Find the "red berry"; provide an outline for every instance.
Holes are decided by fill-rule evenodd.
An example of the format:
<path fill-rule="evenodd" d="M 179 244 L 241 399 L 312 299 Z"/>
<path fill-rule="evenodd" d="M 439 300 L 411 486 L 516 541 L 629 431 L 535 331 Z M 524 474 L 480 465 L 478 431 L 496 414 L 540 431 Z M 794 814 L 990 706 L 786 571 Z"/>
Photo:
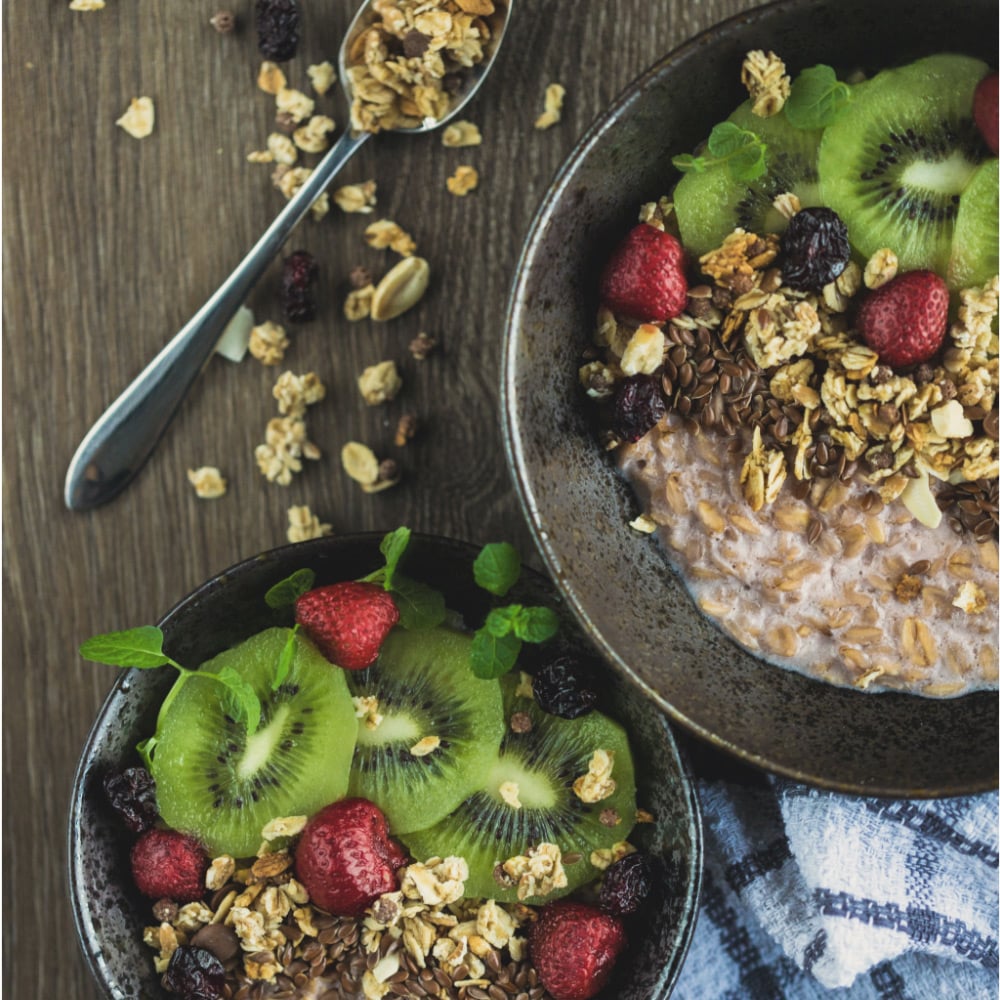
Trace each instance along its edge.
<path fill-rule="evenodd" d="M 993 153 L 997 155 L 1000 142 L 998 138 L 998 131 L 1000 124 L 998 109 L 998 74 L 994 72 L 981 80 L 975 89 L 973 104 L 973 114 L 975 122 L 987 144 Z"/>
<path fill-rule="evenodd" d="M 296 876 L 308 892 L 313 903 L 333 914 L 343 916 L 360 916 L 371 903 L 382 894 L 398 889 L 396 870 L 406 862 L 407 857 L 401 846 L 390 838 L 385 817 L 376 805 L 365 799 L 353 798 L 338 801 L 324 808 L 310 820 L 304 829 L 295 852 Z"/>
<path fill-rule="evenodd" d="M 133 879 L 140 892 L 153 899 L 168 899 L 178 902 L 190 902 L 201 898 L 205 890 L 204 879 L 208 864 L 207 856 L 199 844 L 191 837 L 173 830 L 154 828 L 143 832 L 131 850 L 131 864 Z"/>
<path fill-rule="evenodd" d="M 531 959 L 542 983 L 555 1000 L 586 1000 L 601 990 L 608 982 L 615 962 L 627 943 L 622 921 L 588 904 L 560 901 L 544 906 L 530 933 Z"/>
<path fill-rule="evenodd" d="M 346 670 L 361 670 L 373 663 L 387 634 L 399 620 L 399 611 L 389 593 L 382 587 L 371 583 L 347 581 L 313 589 L 300 597 L 295 604 L 295 619 L 328 659 Z"/>
<path fill-rule="evenodd" d="M 653 226 L 643 223 L 631 230 L 609 259 L 601 276 L 600 297 L 603 304 L 619 317 L 642 323 L 660 324 L 676 316 L 684 309 L 687 299 L 687 283 L 685 275 L 685 256 L 682 246 L 674 236 Z"/>
<path fill-rule="evenodd" d="M 864 298 L 857 313 L 856 326 L 865 343 L 879 354 L 879 361 L 895 368 L 910 366 L 929 360 L 940 348 L 947 329 L 949 294 L 945 283 L 934 271 L 917 270 L 902 273 Z"/>

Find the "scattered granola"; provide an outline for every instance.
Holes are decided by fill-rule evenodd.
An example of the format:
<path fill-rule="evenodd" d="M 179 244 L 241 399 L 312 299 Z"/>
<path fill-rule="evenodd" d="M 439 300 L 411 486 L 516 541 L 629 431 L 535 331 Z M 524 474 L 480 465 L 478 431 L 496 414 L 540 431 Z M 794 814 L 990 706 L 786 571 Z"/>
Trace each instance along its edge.
<path fill-rule="evenodd" d="M 613 795 L 617 786 L 615 781 L 611 777 L 614 764 L 614 753 L 599 748 L 594 753 L 588 765 L 588 772 L 575 780 L 572 787 L 575 795 L 583 802 L 590 803 L 601 801 Z"/>
<path fill-rule="evenodd" d="M 279 377 L 273 389 L 282 416 L 271 419 L 265 429 L 265 441 L 255 449 L 255 459 L 262 474 L 270 481 L 285 486 L 290 485 L 293 475 L 302 470 L 302 459 L 317 460 L 322 456 L 320 450 L 308 437 L 304 418 L 307 408 L 325 397 L 325 386 L 314 372 L 300 375 L 285 370 Z"/>
<path fill-rule="evenodd" d="M 378 405 L 393 400 L 402 388 L 402 380 L 394 361 L 388 360 L 366 368 L 358 378 L 358 386 L 365 403 L 371 406 Z"/>
<path fill-rule="evenodd" d="M 376 194 L 377 186 L 374 179 L 361 183 L 342 186 L 333 193 L 333 199 L 340 209 L 347 213 L 371 213 L 376 205 Z M 370 284 L 370 279 L 362 284 Z"/>
<path fill-rule="evenodd" d="M 287 80 L 283 71 L 279 65 L 271 61 L 263 61 L 257 76 L 257 87 L 266 93 L 276 96 L 287 87 Z"/>
<path fill-rule="evenodd" d="M 506 860 L 502 864 L 503 871 L 517 886 L 518 899 L 522 901 L 530 897 L 544 897 L 568 884 L 562 861 L 561 849 L 555 844 L 543 842 L 528 850 L 525 855 L 518 855 Z"/>
<path fill-rule="evenodd" d="M 300 91 L 286 85 L 280 88 L 275 96 L 276 108 L 278 112 L 290 115 L 295 122 L 300 123 L 312 117 L 315 107 L 315 101 Z"/>
<path fill-rule="evenodd" d="M 327 523 L 322 523 L 317 516 L 313 514 L 307 505 L 291 506 L 287 512 L 288 519 L 287 538 L 289 542 L 294 543 L 332 535 L 332 526 Z"/>
<path fill-rule="evenodd" d="M 370 246 L 377 249 L 388 248 L 405 257 L 412 256 L 416 250 L 416 244 L 411 235 L 395 222 L 388 219 L 381 219 L 366 226 L 364 235 L 366 243 Z"/>
<path fill-rule="evenodd" d="M 470 121 L 460 120 L 451 123 L 442 130 L 442 143 L 445 147 L 456 148 L 482 145 L 482 137 L 479 127 Z"/>
<path fill-rule="evenodd" d="M 209 20 L 210 25 L 220 34 L 229 34 L 234 31 L 237 24 L 235 14 L 230 10 L 218 10 Z"/>
<path fill-rule="evenodd" d="M 766 53 L 761 50 L 754 50 L 746 54 L 742 67 L 741 79 L 753 102 L 752 109 L 753 113 L 761 117 L 770 117 L 778 114 L 782 109 L 790 93 L 791 85 L 782 60 L 773 52 Z"/>
<path fill-rule="evenodd" d="M 143 96 L 132 99 L 126 111 L 117 119 L 116 124 L 134 138 L 139 139 L 147 137 L 153 132 L 155 121 L 155 111 L 153 102 L 151 98 Z"/>
<path fill-rule="evenodd" d="M 415 360 L 421 361 L 426 359 L 437 347 L 437 339 L 424 332 L 419 332 L 415 338 L 409 343 L 409 351 Z"/>
<path fill-rule="evenodd" d="M 105 0 L 70 0 L 69 7 L 70 10 L 87 12 L 101 10 L 105 8 Z"/>
<path fill-rule="evenodd" d="M 320 63 L 308 66 L 306 72 L 314 91 L 320 96 L 324 96 L 336 82 L 336 75 L 333 65 L 327 60 Z"/>
<path fill-rule="evenodd" d="M 307 153 L 322 153 L 329 148 L 328 134 L 334 130 L 335 124 L 332 119 L 324 115 L 312 115 L 305 124 L 296 129 L 293 133 L 292 138 L 295 146 Z"/>
<path fill-rule="evenodd" d="M 561 84 L 553 83 L 546 87 L 544 98 L 544 111 L 535 121 L 534 127 L 539 130 L 546 130 L 561 121 L 563 103 L 565 96 L 565 89 Z"/>
<path fill-rule="evenodd" d="M 446 184 L 448 191 L 454 195 L 461 197 L 478 187 L 479 179 L 478 171 L 474 167 L 467 165 L 459 165 L 453 175 L 447 179 Z"/>
<path fill-rule="evenodd" d="M 370 316 L 372 300 L 375 292 L 375 287 L 372 283 L 360 288 L 353 289 L 345 298 L 343 310 L 346 319 L 353 322 L 361 320 Z"/>
<path fill-rule="evenodd" d="M 353 696 L 353 701 L 355 708 L 355 715 L 366 729 L 373 730 L 377 728 L 384 719 L 384 715 L 379 712 L 379 703 L 376 696 Z"/>
<path fill-rule="evenodd" d="M 280 325 L 269 320 L 254 326 L 251 330 L 249 344 L 249 352 L 265 366 L 275 366 L 283 360 L 285 352 L 290 345 L 285 329 Z"/>
<path fill-rule="evenodd" d="M 187 477 L 199 498 L 206 499 L 214 499 L 222 497 L 227 492 L 227 483 L 216 466 L 203 466 L 196 469 L 188 469 Z"/>

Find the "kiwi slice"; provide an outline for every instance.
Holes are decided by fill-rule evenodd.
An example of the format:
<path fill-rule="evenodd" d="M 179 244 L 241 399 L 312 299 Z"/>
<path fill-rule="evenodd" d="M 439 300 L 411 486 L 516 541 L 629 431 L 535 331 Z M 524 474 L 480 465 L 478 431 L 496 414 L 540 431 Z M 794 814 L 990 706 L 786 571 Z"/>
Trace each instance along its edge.
<path fill-rule="evenodd" d="M 197 837 L 212 855 L 253 856 L 260 845 L 262 826 L 277 817 L 312 813 L 345 794 L 358 725 L 342 669 L 332 667 L 307 638 L 297 633 L 289 672 L 277 690 L 272 690 L 275 673 L 289 637 L 289 629 L 275 627 L 257 634 L 201 665 L 199 672 L 216 673 L 229 666 L 252 685 L 261 703 L 261 723 L 249 737 L 245 725 L 235 721 L 230 696 L 222 685 L 195 676 L 186 681 L 166 711 L 154 751 L 152 767 L 160 816 L 172 827 Z"/>
<path fill-rule="evenodd" d="M 600 872 L 590 862 L 591 853 L 627 839 L 635 820 L 634 766 L 625 731 L 620 725 L 597 711 L 569 720 L 544 713 L 532 698 L 517 694 L 517 680 L 509 676 L 502 681 L 507 728 L 500 749 L 480 786 L 450 815 L 431 828 L 406 835 L 401 838 L 416 859 L 423 861 L 433 856 L 460 856 L 470 866 L 465 895 L 517 901 L 517 885 L 502 885 L 493 874 L 499 864 L 545 841 L 560 846 L 568 885 L 545 896 L 545 901 L 562 896 L 594 879 Z M 605 750 L 615 754 L 612 775 L 616 785 L 613 795 L 593 803 L 584 802 L 573 791 L 573 781 L 586 773 L 596 750 Z M 512 791 L 519 806 L 510 801 Z M 514 726 L 509 722 L 517 714 Z"/>
<path fill-rule="evenodd" d="M 815 163 L 823 130 L 804 130 L 793 127 L 782 113 L 766 118 L 755 115 L 748 100 L 740 105 L 728 119 L 742 128 L 754 132 L 766 145 L 766 173 L 751 182 L 733 179 L 725 163 L 711 166 L 703 171 L 686 173 L 676 185 L 673 195 L 674 208 L 683 244 L 693 255 L 700 255 L 717 247 L 737 227 L 759 234 L 783 231 L 788 221 L 773 206 L 774 197 L 783 193 L 795 193 L 803 206 L 820 205 L 818 176 Z"/>
<path fill-rule="evenodd" d="M 990 158 L 980 165 L 962 193 L 956 218 L 947 278 L 950 288 L 959 289 L 983 285 L 998 273 L 998 220 L 1000 209 L 998 159 Z"/>
<path fill-rule="evenodd" d="M 451 812 L 484 778 L 500 744 L 504 730 L 502 698 L 498 681 L 479 679 L 470 670 L 471 636 L 446 627 L 421 630 L 394 629 L 386 638 L 376 662 L 367 670 L 351 673 L 348 680 L 353 696 L 377 698 L 377 714 L 382 717 L 372 729 L 364 720 L 359 728 L 350 780 L 350 794 L 374 801 L 384 812 L 393 835 L 429 827 Z"/>
<path fill-rule="evenodd" d="M 844 219 L 853 248 L 867 258 L 882 247 L 892 248 L 899 260 L 900 271 L 929 268 L 946 277 L 961 197 L 988 152 L 971 116 L 976 83 L 989 71 L 985 62 L 958 54 L 937 54 L 896 69 L 884 70 L 871 79 L 852 88 L 852 100 L 843 114 L 823 131 L 818 162 L 822 200 Z"/>

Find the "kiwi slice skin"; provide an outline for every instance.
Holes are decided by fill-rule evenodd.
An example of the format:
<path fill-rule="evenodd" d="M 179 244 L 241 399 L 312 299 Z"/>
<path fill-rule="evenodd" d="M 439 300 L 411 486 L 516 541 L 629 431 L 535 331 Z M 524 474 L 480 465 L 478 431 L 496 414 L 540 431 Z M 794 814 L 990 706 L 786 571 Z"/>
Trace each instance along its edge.
<path fill-rule="evenodd" d="M 998 252 L 998 220 L 1000 209 L 998 160 L 994 157 L 981 164 L 962 194 L 956 219 L 947 282 L 952 289 L 959 289 L 981 286 L 997 274 L 1000 263 Z"/>
<path fill-rule="evenodd" d="M 353 696 L 375 696 L 382 719 L 374 729 L 361 723 L 350 779 L 350 794 L 374 801 L 386 815 L 393 836 L 433 825 L 453 810 L 483 780 L 504 736 L 503 707 L 499 681 L 476 678 L 469 667 L 472 637 L 447 627 L 419 630 L 394 629 L 388 636 L 373 667 L 350 674 L 348 680 Z M 426 737 L 436 737 L 441 743 L 429 753 L 417 756 L 410 751 Z"/>
<path fill-rule="evenodd" d="M 837 212 L 846 223 L 853 248 L 866 258 L 885 246 L 896 252 L 901 270 L 930 269 L 946 278 L 960 199 L 987 150 L 972 118 L 972 98 L 977 83 L 989 71 L 985 63 L 971 57 L 947 53 L 928 57 L 899 68 L 886 70 L 852 89 L 852 99 L 846 111 L 823 132 L 818 161 L 822 201 Z"/>
<path fill-rule="evenodd" d="M 767 146 L 765 157 L 767 170 L 761 177 L 751 181 L 734 180 L 725 164 L 718 164 L 700 172 L 690 171 L 683 176 L 674 189 L 673 204 L 683 244 L 690 253 L 700 255 L 718 247 L 736 227 L 759 234 L 782 232 L 788 221 L 772 206 L 774 198 L 783 193 L 795 193 L 803 207 L 820 205 L 819 179 L 816 164 L 822 130 L 800 130 L 789 124 L 783 113 L 767 118 L 754 115 L 750 101 L 745 101 L 729 116 L 728 121 L 755 133 Z"/>
<path fill-rule="evenodd" d="M 198 672 L 215 673 L 230 666 L 254 687 L 263 708 L 257 731 L 248 738 L 245 725 L 235 722 L 232 706 L 224 686 L 195 676 L 186 681 L 167 711 L 153 755 L 152 770 L 160 815 L 169 826 L 196 837 L 211 855 L 253 856 L 261 845 L 261 828 L 275 817 L 313 813 L 345 795 L 358 724 L 342 669 L 333 667 L 303 634 L 295 634 L 295 651 L 288 674 L 277 690 L 272 690 L 275 671 L 291 630 L 273 627 L 255 635 L 201 665 Z"/>
<path fill-rule="evenodd" d="M 626 840 L 635 822 L 635 789 L 634 766 L 625 731 L 618 723 L 595 711 L 571 720 L 545 714 L 533 699 L 516 694 L 517 679 L 509 676 L 502 681 L 507 728 L 502 745 L 485 782 L 450 815 L 431 828 L 400 837 L 417 860 L 424 861 L 433 856 L 457 856 L 465 858 L 470 870 L 465 895 L 513 902 L 518 900 L 516 885 L 503 885 L 493 876 L 497 865 L 543 842 L 558 844 L 562 853 L 568 885 L 542 897 L 527 897 L 524 902 L 543 903 L 567 894 L 601 874 L 589 861 L 592 852 Z M 617 787 L 611 796 L 595 803 L 585 803 L 573 792 L 573 781 L 587 772 L 594 751 L 601 749 L 615 753 L 612 775 Z M 500 786 L 509 780 L 518 786 L 520 809 L 513 806 L 501 795 Z M 527 732 L 515 732 L 508 722 L 518 712 L 531 721 Z"/>

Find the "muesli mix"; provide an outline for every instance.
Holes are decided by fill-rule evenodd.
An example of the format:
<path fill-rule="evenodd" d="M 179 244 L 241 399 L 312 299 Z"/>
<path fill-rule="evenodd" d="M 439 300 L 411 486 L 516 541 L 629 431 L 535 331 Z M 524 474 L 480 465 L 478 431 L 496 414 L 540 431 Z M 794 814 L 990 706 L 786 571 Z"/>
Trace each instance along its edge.
<path fill-rule="evenodd" d="M 704 252 L 687 252 L 672 198 L 641 206 L 639 222 L 606 264 L 593 345 L 578 373 L 586 394 L 603 405 L 603 441 L 634 488 L 644 511 L 631 527 L 659 537 L 699 607 L 743 646 L 772 661 L 833 683 L 869 691 L 902 690 L 942 698 L 997 685 L 997 312 L 998 278 L 949 290 L 931 270 L 903 267 L 891 245 L 860 255 L 837 213 L 780 189 L 767 208 L 781 220 L 781 232 L 754 232 L 737 225 Z M 758 51 L 743 64 L 753 110 L 742 110 L 741 124 L 780 114 L 790 89 L 780 59 Z"/>

